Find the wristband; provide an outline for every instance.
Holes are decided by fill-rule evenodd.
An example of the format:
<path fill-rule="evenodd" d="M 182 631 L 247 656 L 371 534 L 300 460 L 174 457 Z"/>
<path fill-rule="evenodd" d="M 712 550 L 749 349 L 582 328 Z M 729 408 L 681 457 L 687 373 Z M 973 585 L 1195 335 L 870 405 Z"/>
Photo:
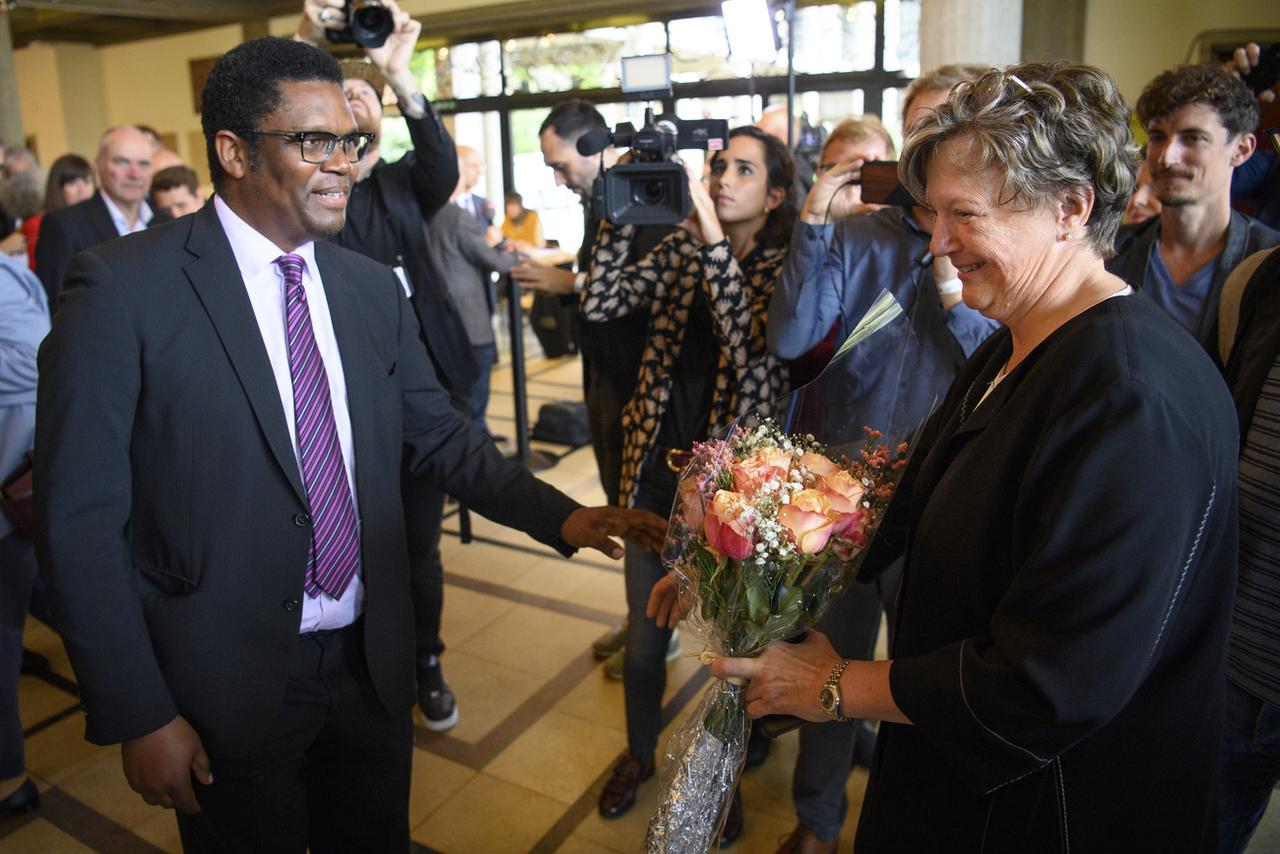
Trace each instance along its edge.
<path fill-rule="evenodd" d="M 945 296 L 960 293 L 963 289 L 963 284 L 958 277 L 946 281 L 937 283 L 937 290 L 940 296 Z"/>

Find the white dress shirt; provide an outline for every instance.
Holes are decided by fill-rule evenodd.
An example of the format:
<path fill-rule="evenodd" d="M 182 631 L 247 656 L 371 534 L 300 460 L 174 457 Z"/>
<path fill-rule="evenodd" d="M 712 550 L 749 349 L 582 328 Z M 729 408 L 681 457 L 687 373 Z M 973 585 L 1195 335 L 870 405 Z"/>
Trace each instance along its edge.
<path fill-rule="evenodd" d="M 153 217 L 153 213 L 148 203 L 145 199 L 141 202 L 137 219 L 134 224 L 130 225 L 126 216 L 105 192 L 100 192 L 101 197 L 106 206 L 117 232 L 120 237 L 145 230 Z"/>
<path fill-rule="evenodd" d="M 216 195 L 214 201 L 216 212 L 229 241 L 247 291 L 271 365 L 300 474 L 302 469 L 296 433 L 293 385 L 290 371 L 285 318 L 285 288 L 282 274 L 275 262 L 285 252 L 243 220 Z M 291 252 L 304 259 L 303 281 L 314 335 L 327 375 L 338 437 L 357 515 L 360 507 L 355 499 L 353 443 L 344 371 L 322 279 L 315 260 L 314 243 L 308 242 Z M 300 632 L 339 628 L 351 624 L 363 611 L 365 594 L 359 572 L 337 600 L 322 592 L 315 599 L 303 593 Z"/>

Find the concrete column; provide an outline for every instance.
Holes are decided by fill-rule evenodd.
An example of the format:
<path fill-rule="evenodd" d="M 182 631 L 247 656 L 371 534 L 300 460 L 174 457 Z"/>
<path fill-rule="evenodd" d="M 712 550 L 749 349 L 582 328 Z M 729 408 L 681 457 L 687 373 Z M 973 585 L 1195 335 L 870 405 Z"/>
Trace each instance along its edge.
<path fill-rule="evenodd" d="M 1019 62 L 1021 54 L 1022 30 L 1022 0 L 922 0 L 920 30 L 921 68 L 926 70 L 945 64 L 961 62 L 983 63 L 998 67 Z"/>
<path fill-rule="evenodd" d="M 1024 0 L 1022 30 L 1022 60 L 1050 62 L 1057 60 L 1065 60 L 1078 63 L 1084 60 L 1084 33 L 1087 0 Z"/>
<path fill-rule="evenodd" d="M 13 56 L 13 48 L 9 18 L 7 14 L 0 10 L 0 141 L 8 144 L 23 145 L 25 139 L 23 129 Z"/>

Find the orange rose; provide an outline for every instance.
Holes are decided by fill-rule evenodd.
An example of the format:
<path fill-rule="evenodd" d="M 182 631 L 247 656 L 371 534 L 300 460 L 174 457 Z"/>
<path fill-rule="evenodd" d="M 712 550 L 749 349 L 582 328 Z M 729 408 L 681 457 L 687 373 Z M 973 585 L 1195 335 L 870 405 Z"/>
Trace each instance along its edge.
<path fill-rule="evenodd" d="M 839 515 L 831 512 L 831 503 L 825 494 L 813 489 L 807 489 L 798 492 L 792 496 L 790 503 L 781 507 L 778 513 L 778 522 L 790 531 L 800 552 L 804 554 L 816 554 L 825 549 Z"/>
<path fill-rule="evenodd" d="M 840 470 L 837 464 L 826 456 L 812 452 L 808 452 L 800 456 L 799 463 L 815 475 L 825 477 Z"/>
<path fill-rule="evenodd" d="M 752 497 L 758 493 L 765 484 L 771 481 L 781 482 L 786 479 L 789 473 L 792 459 L 791 453 L 775 447 L 759 448 L 750 456 L 733 465 L 732 477 L 735 491 L 746 497 Z"/>
<path fill-rule="evenodd" d="M 832 509 L 842 513 L 852 513 L 858 511 L 864 492 L 863 486 L 848 470 L 839 469 L 828 475 L 823 475 L 816 488 L 825 494 L 830 500 Z"/>
<path fill-rule="evenodd" d="M 753 550 L 752 539 L 756 524 L 754 508 L 739 494 L 719 489 L 707 511 L 704 520 L 704 530 L 709 546 L 717 552 L 731 558 L 744 559 L 752 555 Z"/>

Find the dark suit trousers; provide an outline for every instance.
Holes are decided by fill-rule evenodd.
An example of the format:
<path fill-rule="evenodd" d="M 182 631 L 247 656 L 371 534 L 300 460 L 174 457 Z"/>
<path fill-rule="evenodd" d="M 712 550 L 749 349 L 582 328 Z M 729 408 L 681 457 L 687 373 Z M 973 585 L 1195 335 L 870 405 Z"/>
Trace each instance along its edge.
<path fill-rule="evenodd" d="M 624 556 L 625 589 L 628 609 L 627 629 L 623 672 L 625 709 L 629 752 L 641 757 L 648 757 L 655 752 L 661 726 L 661 702 L 666 686 L 666 654 L 672 630 L 659 628 L 646 614 L 647 603 L 654 584 L 667 573 L 658 553 L 641 550 L 628 544 Z M 676 489 L 676 476 L 654 454 L 642 469 L 634 507 L 667 516 L 670 512 Z"/>
<path fill-rule="evenodd" d="M 230 760 L 211 756 L 212 786 L 195 785 L 203 813 L 177 816 L 183 844 L 186 852 L 271 852 L 281 854 L 312 852 L 407 852 L 409 845 L 408 808 L 412 754 L 412 722 L 410 709 L 390 715 L 376 699 L 364 659 L 361 622 L 345 629 L 300 634 L 280 710 L 274 721 L 262 721 L 270 733 L 259 753 L 249 758 Z"/>

